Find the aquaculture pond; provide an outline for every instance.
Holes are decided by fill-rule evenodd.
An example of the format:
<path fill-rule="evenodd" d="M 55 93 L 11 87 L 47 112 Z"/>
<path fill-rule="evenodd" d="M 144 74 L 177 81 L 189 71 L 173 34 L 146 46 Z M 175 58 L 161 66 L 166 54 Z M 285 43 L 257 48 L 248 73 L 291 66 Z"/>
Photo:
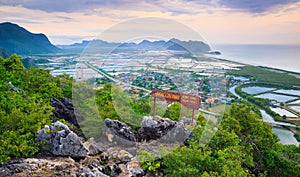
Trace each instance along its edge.
<path fill-rule="evenodd" d="M 264 94 L 263 94 L 255 96 L 257 98 L 262 98 L 271 100 L 275 100 L 279 102 L 286 102 L 297 98 L 298 97 L 290 96 L 283 95 L 270 93 L 266 93 Z"/>
<path fill-rule="evenodd" d="M 242 88 L 242 91 L 247 93 L 248 94 L 257 94 L 269 91 L 275 90 L 275 88 L 262 87 L 256 86 L 252 86 L 250 87 L 246 87 Z"/>

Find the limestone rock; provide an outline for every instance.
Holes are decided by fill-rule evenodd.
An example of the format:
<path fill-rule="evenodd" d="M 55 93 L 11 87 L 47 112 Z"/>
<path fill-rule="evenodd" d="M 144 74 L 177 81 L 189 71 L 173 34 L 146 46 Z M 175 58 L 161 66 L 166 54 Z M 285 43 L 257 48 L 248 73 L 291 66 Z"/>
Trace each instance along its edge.
<path fill-rule="evenodd" d="M 108 175 L 104 174 L 103 169 L 105 169 L 101 165 L 97 158 L 88 158 L 81 162 L 76 162 L 71 158 L 45 156 L 41 158 L 30 158 L 13 160 L 6 163 L 0 163 L 0 176 L 6 177 L 11 176 L 21 176 L 19 177 L 28 176 L 38 176 L 45 177 L 62 176 L 87 177 L 85 176 L 94 177 L 108 177 Z"/>
<path fill-rule="evenodd" d="M 106 126 L 114 133 L 119 136 L 122 137 L 127 140 L 134 142 L 136 142 L 136 135 L 135 133 L 128 125 L 117 120 L 106 119 L 105 122 Z"/>
<path fill-rule="evenodd" d="M 44 150 L 50 152 L 54 155 L 61 156 L 68 156 L 78 158 L 82 158 L 87 156 L 88 152 L 88 150 L 78 136 L 73 132 L 64 124 L 60 122 L 56 122 L 38 131 L 36 141 L 39 142 L 44 142 L 47 144 L 41 148 Z"/>
<path fill-rule="evenodd" d="M 90 138 L 88 141 L 84 142 L 84 146 L 87 147 L 88 151 L 88 155 L 94 155 L 101 154 L 104 150 L 100 145 L 95 142 L 94 138 Z"/>
<path fill-rule="evenodd" d="M 160 138 L 168 133 L 176 124 L 176 122 L 171 120 L 167 118 L 163 118 L 156 116 L 155 117 L 149 116 L 145 116 L 142 121 L 141 123 L 141 127 L 138 132 L 139 132 L 139 139 L 143 139 L 147 140 L 156 139 Z"/>
<path fill-rule="evenodd" d="M 62 118 L 71 124 L 77 127 L 79 127 L 79 125 L 74 111 L 75 111 L 74 105 L 73 104 L 70 98 L 64 98 L 61 100 L 54 98 L 50 98 L 51 106 L 55 108 L 55 109 L 53 112 L 53 117 Z"/>
<path fill-rule="evenodd" d="M 116 159 L 117 161 L 126 162 L 130 161 L 133 157 L 134 156 L 130 153 L 122 149 L 115 147 L 107 149 L 106 153 L 107 153 L 109 157 Z"/>
<path fill-rule="evenodd" d="M 135 157 L 129 162 L 128 162 L 126 166 L 127 170 L 129 170 L 131 174 L 131 176 L 135 176 L 137 177 L 144 176 L 145 174 L 145 173 L 136 157 Z"/>

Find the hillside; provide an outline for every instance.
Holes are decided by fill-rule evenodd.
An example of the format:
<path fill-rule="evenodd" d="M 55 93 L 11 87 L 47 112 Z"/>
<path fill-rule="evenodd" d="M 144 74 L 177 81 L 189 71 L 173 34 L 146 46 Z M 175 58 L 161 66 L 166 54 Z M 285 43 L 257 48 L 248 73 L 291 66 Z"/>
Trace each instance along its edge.
<path fill-rule="evenodd" d="M 11 22 L 6 22 L 4 23 L 0 23 L 0 48 L 4 48 L 6 50 L 10 53 L 27 54 L 39 54 L 50 53 L 61 52 L 61 49 L 58 48 L 51 44 L 47 37 L 43 34 L 36 34 L 32 33 L 21 27 L 16 24 L 10 23 Z"/>
<path fill-rule="evenodd" d="M 124 48 L 146 49 L 151 50 L 164 50 L 185 51 L 189 51 L 195 53 L 207 53 L 211 50 L 209 46 L 205 43 L 201 41 L 182 41 L 174 38 L 167 41 L 162 40 L 156 41 L 154 41 L 144 40 L 138 43 L 133 42 L 127 43 L 128 42 L 121 43 L 113 42 L 109 42 L 97 39 L 95 40 L 91 40 L 89 41 L 85 40 L 80 43 L 76 43 L 69 45 L 59 45 L 56 47 L 58 47 L 66 51 L 76 51 L 80 52 L 86 47 L 95 48 L 115 48 L 117 47 L 121 49 Z"/>

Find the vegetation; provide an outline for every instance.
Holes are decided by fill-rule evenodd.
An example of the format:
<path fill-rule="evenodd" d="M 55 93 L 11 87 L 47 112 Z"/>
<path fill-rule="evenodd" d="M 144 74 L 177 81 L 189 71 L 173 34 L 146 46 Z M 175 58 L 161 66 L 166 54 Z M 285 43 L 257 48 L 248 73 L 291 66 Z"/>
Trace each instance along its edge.
<path fill-rule="evenodd" d="M 20 60 L 20 56 L 14 55 L 7 59 L 0 58 L 0 136 L 0 161 L 6 161 L 14 158 L 30 156 L 36 153 L 39 149 L 39 145 L 34 141 L 36 132 L 45 125 L 51 123 L 49 118 L 53 109 L 50 104 L 50 98 L 61 98 L 65 96 L 70 96 L 71 92 L 71 80 L 68 76 L 64 76 L 53 78 L 48 71 L 37 69 L 25 69 Z M 20 90 L 18 92 L 14 91 L 9 87 L 14 87 Z"/>
<path fill-rule="evenodd" d="M 72 85 L 72 79 L 67 75 L 52 77 L 47 70 L 35 69 L 25 69 L 17 55 L 13 55 L 7 59 L 0 58 L 0 161 L 6 161 L 14 158 L 30 156 L 39 151 L 39 145 L 34 142 L 36 132 L 46 124 L 50 123 L 49 117 L 53 109 L 50 105 L 50 98 L 62 98 L 66 96 L 70 97 L 73 85 L 73 101 L 80 101 L 81 116 L 86 118 L 80 120 L 85 133 L 95 137 L 101 133 L 100 126 L 105 118 L 117 119 L 129 124 L 134 128 L 138 128 L 138 124 L 143 116 L 151 114 L 150 104 L 151 98 L 130 99 L 113 84 L 106 84 L 96 92 L 84 83 L 78 82 Z M 188 141 L 187 145 L 177 146 L 174 151 L 159 152 L 159 158 L 147 151 L 139 151 L 138 156 L 142 166 L 147 172 L 154 174 L 160 172 L 167 176 L 293 176 L 300 176 L 300 148 L 293 145 L 283 145 L 278 143 L 278 137 L 272 133 L 271 126 L 261 121 L 253 106 L 243 104 L 237 105 L 233 104 L 224 115 L 222 121 L 217 128 L 213 122 L 207 120 L 200 114 L 196 119 L 198 126 L 193 129 L 193 138 Z M 157 113 L 162 116 L 167 117 L 177 121 L 182 113 L 181 104 L 175 103 L 164 109 L 163 105 L 158 106 Z M 202 140 L 206 140 L 214 134 L 208 143 L 204 144 Z M 210 132 L 203 132 L 209 126 Z M 12 90 L 11 86 L 13 86 L 17 91 Z"/>
<path fill-rule="evenodd" d="M 300 85 L 300 79 L 286 73 L 279 72 L 277 71 L 273 71 L 269 69 L 264 68 L 255 66 L 245 66 L 240 69 L 242 70 L 235 70 L 230 72 L 229 74 L 233 75 L 237 75 L 247 77 L 252 77 L 253 80 L 258 80 L 258 82 L 265 83 L 274 84 L 278 84 L 287 86 L 291 86 L 291 87 Z"/>
<path fill-rule="evenodd" d="M 269 104 L 270 106 L 270 100 L 268 99 L 266 99 L 254 97 L 254 95 L 250 95 L 242 91 L 242 88 L 248 86 L 250 86 L 250 84 L 246 85 L 241 85 L 237 87 L 236 88 L 235 90 L 237 94 L 244 98 L 251 103 L 255 105 L 264 110 L 276 120 L 278 121 L 278 120 L 282 121 L 282 118 L 276 113 L 271 110 Z M 252 83 L 251 85 L 253 85 Z M 261 84 L 260 86 L 262 86 Z M 256 85 L 257 87 L 257 84 Z"/>
<path fill-rule="evenodd" d="M 194 129 L 195 138 L 189 141 L 189 146 L 181 146 L 165 156 L 163 156 L 159 159 L 153 160 L 148 163 L 143 163 L 146 170 L 155 169 L 155 171 L 162 171 L 167 176 L 243 176 L 300 176 L 300 170 L 299 162 L 300 158 L 300 149 L 293 145 L 286 146 L 278 143 L 278 137 L 273 134 L 270 126 L 259 120 L 259 116 L 255 113 L 251 111 L 251 107 L 242 104 L 241 106 L 234 105 L 225 115 L 218 129 L 208 144 L 204 145 L 198 142 L 202 138 L 204 127 L 210 122 L 206 122 L 200 115 L 198 121 L 202 122 L 201 126 Z M 143 151 L 142 157 L 151 156 Z"/>

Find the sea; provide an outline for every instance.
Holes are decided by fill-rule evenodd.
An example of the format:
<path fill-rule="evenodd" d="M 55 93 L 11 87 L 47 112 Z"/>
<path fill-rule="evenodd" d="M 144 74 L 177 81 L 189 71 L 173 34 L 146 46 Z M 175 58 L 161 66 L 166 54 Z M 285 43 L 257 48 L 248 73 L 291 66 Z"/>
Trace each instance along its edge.
<path fill-rule="evenodd" d="M 300 45 L 284 45 L 250 44 L 216 44 L 211 46 L 213 50 L 220 51 L 222 54 L 216 57 L 224 59 L 230 60 L 246 64 L 249 64 L 257 66 L 265 66 L 300 73 Z"/>

